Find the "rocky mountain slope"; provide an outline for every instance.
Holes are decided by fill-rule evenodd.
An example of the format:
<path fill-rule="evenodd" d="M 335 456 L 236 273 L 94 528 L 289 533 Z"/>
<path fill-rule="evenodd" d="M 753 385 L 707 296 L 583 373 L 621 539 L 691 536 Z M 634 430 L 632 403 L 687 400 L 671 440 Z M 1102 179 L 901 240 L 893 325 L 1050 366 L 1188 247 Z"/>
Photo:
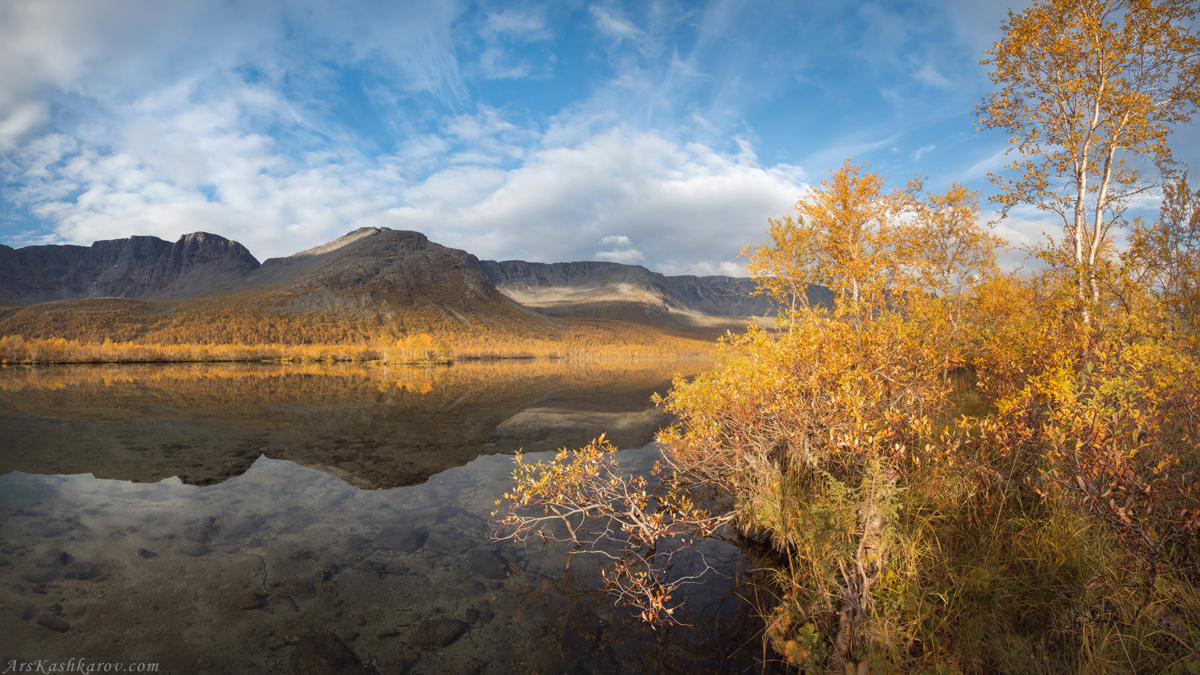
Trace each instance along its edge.
<path fill-rule="evenodd" d="M 173 243 L 144 236 L 97 242 L 90 246 L 36 246 L 17 249 L 0 247 L 0 335 L 75 335 L 92 340 L 101 333 L 123 341 L 150 334 L 151 324 L 196 341 L 337 341 L 377 334 L 406 334 L 412 330 L 452 331 L 467 328 L 533 335 L 561 328 L 559 317 L 615 320 L 675 330 L 722 329 L 775 313 L 771 301 L 751 294 L 753 281 L 730 277 L 666 276 L 638 266 L 602 262 L 542 263 L 480 261 L 470 253 L 433 243 L 422 233 L 363 227 L 325 245 L 260 264 L 242 245 L 209 233 L 192 233 Z"/>
<path fill-rule="evenodd" d="M 148 300 L 165 300 L 205 295 L 225 285 L 243 280 L 259 268 L 259 263 L 243 245 L 213 234 L 198 232 L 182 236 L 174 244 L 149 236 L 134 236 L 127 239 L 98 241 L 87 247 L 54 245 L 24 247 L 17 250 L 0 244 L 0 300 L 12 304 L 26 305 L 58 300 L 105 297 L 121 297 Z"/>
<path fill-rule="evenodd" d="M 501 317 L 519 321 L 540 320 L 536 315 L 497 291 L 480 269 L 477 258 L 461 250 L 448 248 L 431 241 L 422 233 L 381 228 L 361 228 L 327 244 L 283 258 L 269 259 L 253 274 L 246 278 L 239 296 L 267 309 L 284 312 L 316 312 L 350 314 L 390 321 L 400 312 L 422 311 L 470 326 L 475 321 L 490 321 Z"/>
<path fill-rule="evenodd" d="M 704 326 L 719 325 L 727 320 L 774 316 L 776 308 L 771 299 L 753 294 L 755 284 L 752 279 L 723 276 L 666 276 L 639 266 L 607 262 L 531 263 L 520 261 L 481 261 L 480 266 L 495 287 L 515 301 L 551 316 L 585 316 L 655 323 L 666 322 L 684 326 Z M 808 291 L 810 303 L 832 304 L 832 293 L 822 287 L 812 286 Z"/>
<path fill-rule="evenodd" d="M 7 309 L 0 310 L 0 333 L 35 337 L 72 336 L 91 341 L 103 335 L 123 342 L 153 333 L 166 341 L 225 342 L 354 342 L 370 335 L 405 334 L 411 330 L 440 331 L 474 327 L 507 333 L 543 330 L 555 321 L 523 307 L 496 290 L 482 272 L 475 256 L 431 242 L 422 233 L 363 227 L 323 246 L 260 264 L 239 244 L 203 232 L 186 236 L 173 245 L 151 236 L 100 242 L 90 246 L 43 246 L 0 250 L 0 295 L 8 297 Z"/>

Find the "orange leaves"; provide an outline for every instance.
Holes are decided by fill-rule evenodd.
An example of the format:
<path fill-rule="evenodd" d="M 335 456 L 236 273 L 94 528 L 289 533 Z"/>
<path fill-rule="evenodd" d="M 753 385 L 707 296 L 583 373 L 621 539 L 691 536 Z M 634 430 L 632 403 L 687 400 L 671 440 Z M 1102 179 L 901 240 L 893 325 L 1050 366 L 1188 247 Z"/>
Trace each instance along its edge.
<path fill-rule="evenodd" d="M 1006 448 L 1039 464 L 1043 483 L 1054 490 L 1074 496 L 1082 506 L 1113 528 L 1120 541 L 1147 565 L 1148 581 L 1152 583 L 1160 562 L 1173 550 L 1187 550 L 1194 533 L 1177 515 L 1200 508 L 1200 501 L 1191 494 L 1189 474 L 1197 468 L 1195 446 L 1187 441 L 1197 426 L 1195 406 L 1197 384 L 1200 380 L 1200 363 L 1165 344 L 1130 339 L 1131 334 L 1114 332 L 1089 335 L 1092 346 L 1085 362 L 1077 362 L 1077 352 L 1064 351 L 1042 365 L 1042 371 L 999 403 L 995 430 L 984 435 L 987 444 Z"/>
<path fill-rule="evenodd" d="M 807 289 L 809 284 L 822 282 L 813 245 L 813 231 L 803 220 L 787 215 L 779 219 L 768 219 L 769 224 L 767 232 L 771 240 L 769 244 L 747 246 L 742 249 L 741 255 L 750 259 L 745 268 L 759 283 L 755 294 L 767 294 L 780 305 L 794 311 L 799 307 L 808 305 Z"/>
<path fill-rule="evenodd" d="M 616 464 L 615 448 L 602 437 L 575 451 L 561 450 L 552 461 L 529 463 L 520 455 L 516 456 L 515 485 L 497 504 L 493 517 L 499 520 L 499 538 L 525 541 L 534 536 L 543 541 L 565 541 L 613 562 L 610 568 L 603 569 L 605 584 L 621 603 L 636 607 L 646 622 L 671 624 L 678 601 L 670 603 L 679 586 L 697 581 L 698 577 L 668 578 L 675 547 L 660 546 L 664 541 L 678 539 L 691 540 L 709 535 L 731 519 L 730 515 L 713 515 L 698 507 L 682 488 L 678 475 L 657 466 L 653 481 L 646 476 L 631 475 Z"/>
<path fill-rule="evenodd" d="M 884 192 L 884 178 L 877 173 L 863 172 L 865 165 L 854 165 L 848 158 L 841 167 L 800 198 L 795 207 L 800 223 L 791 228 L 793 237 L 775 243 L 789 247 L 781 251 L 797 261 L 794 270 L 782 269 L 775 273 L 793 271 L 810 276 L 802 281 L 827 285 L 846 298 L 856 303 L 868 295 L 873 299 L 886 290 L 890 270 L 897 265 L 895 252 L 900 240 L 899 215 L 910 209 L 911 191 L 899 190 Z"/>
<path fill-rule="evenodd" d="M 1007 243 L 1001 238 L 990 234 L 976 222 L 979 215 L 979 193 L 953 182 L 944 194 L 927 193 L 913 204 L 917 215 L 910 225 L 905 226 L 898 245 L 898 255 L 920 290 L 942 296 L 958 296 L 982 280 L 997 275 L 996 250 Z"/>

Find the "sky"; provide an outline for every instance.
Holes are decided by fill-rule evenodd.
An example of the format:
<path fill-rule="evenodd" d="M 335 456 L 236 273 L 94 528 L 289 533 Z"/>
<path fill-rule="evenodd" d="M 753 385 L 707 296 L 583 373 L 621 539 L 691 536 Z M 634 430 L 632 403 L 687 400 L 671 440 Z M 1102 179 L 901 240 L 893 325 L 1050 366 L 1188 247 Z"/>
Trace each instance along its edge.
<path fill-rule="evenodd" d="M 999 35 L 1008 8 L 989 0 L 916 0 L 909 2 L 575 1 L 533 2 L 130 0 L 6 0 L 0 4 L 0 244 L 78 244 L 145 234 L 170 240 L 200 230 L 240 241 L 261 261 L 317 246 L 363 226 L 418 230 L 436 242 L 488 259 L 541 261 L 603 260 L 639 264 L 666 274 L 742 274 L 740 248 L 763 240 L 768 217 L 786 215 L 804 191 L 849 157 L 901 184 L 920 173 L 938 191 L 956 181 L 993 195 L 986 176 L 1006 162 L 1007 140 L 1001 132 L 977 132 L 973 109 L 992 86 L 980 61 Z M 1026 210 L 996 225 L 996 232 L 1018 245 L 1037 240 L 1048 225 Z M 1180 133 L 1200 144 L 1191 127 Z"/>

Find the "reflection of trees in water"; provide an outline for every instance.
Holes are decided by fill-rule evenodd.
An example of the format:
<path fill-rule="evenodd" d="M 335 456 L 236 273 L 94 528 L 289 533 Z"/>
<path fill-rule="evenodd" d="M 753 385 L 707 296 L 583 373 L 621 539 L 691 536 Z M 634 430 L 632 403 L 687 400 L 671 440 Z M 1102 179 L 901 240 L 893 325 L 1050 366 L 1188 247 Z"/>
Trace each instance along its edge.
<path fill-rule="evenodd" d="M 749 581 L 754 574 L 751 561 L 732 545 L 711 541 L 704 561 L 676 556 L 671 576 L 692 575 L 706 564 L 714 567 L 699 584 L 684 589 L 691 596 L 676 611 L 677 626 L 653 628 L 639 618 L 637 611 L 615 605 L 612 594 L 605 592 L 596 555 L 584 552 L 551 556 L 542 570 L 526 569 L 508 578 L 508 592 L 498 599 L 498 608 L 521 628 L 512 633 L 527 636 L 513 643 L 515 661 L 529 665 L 532 672 L 627 672 L 763 672 L 762 637 L 763 622 L 752 601 L 758 591 Z"/>
<path fill-rule="evenodd" d="M 546 450 L 585 443 L 611 426 L 620 427 L 624 447 L 639 447 L 648 443 L 663 418 L 650 409 L 650 393 L 665 390 L 674 374 L 692 374 L 705 364 L 696 362 L 582 361 L 508 361 L 426 368 L 355 364 L 205 364 L 0 367 L 0 420 L 27 451 L 7 459 L 0 468 L 41 473 L 102 473 L 106 477 L 145 481 L 178 475 L 193 484 L 211 484 L 242 473 L 258 455 L 295 461 L 369 488 L 415 484 L 440 471 L 489 453 Z M 82 426 L 62 425 L 63 420 L 89 423 Z"/>
<path fill-rule="evenodd" d="M 705 364 L 696 362 L 653 362 L 608 361 L 592 362 L 532 361 L 458 364 L 450 367 L 424 367 L 367 365 L 215 364 L 25 367 L 0 367 L 0 398 L 31 415 L 53 410 L 56 416 L 113 417 L 132 416 L 151 408 L 166 406 L 196 412 L 210 410 L 271 425 L 272 418 L 259 419 L 263 408 L 318 407 L 366 420 L 395 408 L 433 413 L 478 405 L 501 405 L 507 402 L 541 400 L 558 395 L 585 392 L 593 397 L 659 387 L 677 374 L 692 375 Z"/>
<path fill-rule="evenodd" d="M 262 430 L 300 428 L 318 436 L 330 432 L 434 444 L 486 438 L 500 422 L 531 405 L 558 396 L 587 395 L 594 398 L 628 393 L 645 400 L 654 389 L 662 389 L 674 374 L 694 372 L 698 364 L 512 362 L 496 364 L 468 364 L 434 368 L 345 365 L 216 364 L 155 366 L 71 366 L 0 369 L 0 400 L 28 415 L 80 420 L 119 421 L 148 416 L 177 415 L 193 419 L 213 419 L 229 424 L 248 424 Z M 632 409 L 649 407 L 647 400 L 634 403 Z"/>

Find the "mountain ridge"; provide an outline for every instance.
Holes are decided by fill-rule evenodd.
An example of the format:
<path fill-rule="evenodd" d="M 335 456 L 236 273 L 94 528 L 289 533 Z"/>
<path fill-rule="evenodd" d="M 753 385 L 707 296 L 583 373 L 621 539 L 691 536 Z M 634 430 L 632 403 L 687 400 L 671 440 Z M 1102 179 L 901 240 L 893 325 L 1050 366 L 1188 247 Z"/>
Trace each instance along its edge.
<path fill-rule="evenodd" d="M 438 244 L 419 232 L 367 226 L 328 243 L 292 255 L 260 262 L 241 244 L 203 231 L 182 236 L 174 243 L 146 236 L 96 242 L 89 247 L 52 245 L 0 249 L 0 334 L 54 336 L 53 330 L 72 332 L 65 327 L 87 315 L 89 340 L 104 334 L 104 306 L 126 323 L 119 335 L 148 335 L 148 326 L 183 325 L 196 340 L 211 341 L 221 337 L 274 342 L 302 339 L 290 333 L 308 333 L 306 326 L 319 324 L 323 340 L 356 340 L 372 334 L 406 335 L 415 330 L 454 331 L 464 330 L 547 336 L 562 331 L 561 319 L 611 320 L 685 332 L 743 326 L 754 318 L 773 315 L 774 307 L 766 298 L 751 295 L 754 285 L 750 279 L 731 277 L 667 276 L 641 266 L 602 262 L 543 263 L 482 261 L 470 253 Z M 222 328 L 248 322 L 259 326 L 234 334 Z"/>
<path fill-rule="evenodd" d="M 733 277 L 667 276 L 641 266 L 599 261 L 544 263 L 510 260 L 506 261 L 481 261 L 480 266 L 496 288 L 518 302 L 551 316 L 571 316 L 584 315 L 596 318 L 641 319 L 651 322 L 666 321 L 682 325 L 712 325 L 717 317 L 765 316 L 773 313 L 774 307 L 765 297 L 751 295 L 756 285 L 752 280 Z"/>
<path fill-rule="evenodd" d="M 204 295 L 203 290 L 245 278 L 260 267 L 258 260 L 241 244 L 211 233 L 196 232 L 183 235 L 173 243 L 151 236 L 133 236 L 123 239 L 99 240 L 89 246 L 49 245 L 16 248 L 0 244 L 0 295 L 15 304 L 26 305 L 59 300 L 105 297 L 124 297 L 142 300 L 167 300 Z"/>

